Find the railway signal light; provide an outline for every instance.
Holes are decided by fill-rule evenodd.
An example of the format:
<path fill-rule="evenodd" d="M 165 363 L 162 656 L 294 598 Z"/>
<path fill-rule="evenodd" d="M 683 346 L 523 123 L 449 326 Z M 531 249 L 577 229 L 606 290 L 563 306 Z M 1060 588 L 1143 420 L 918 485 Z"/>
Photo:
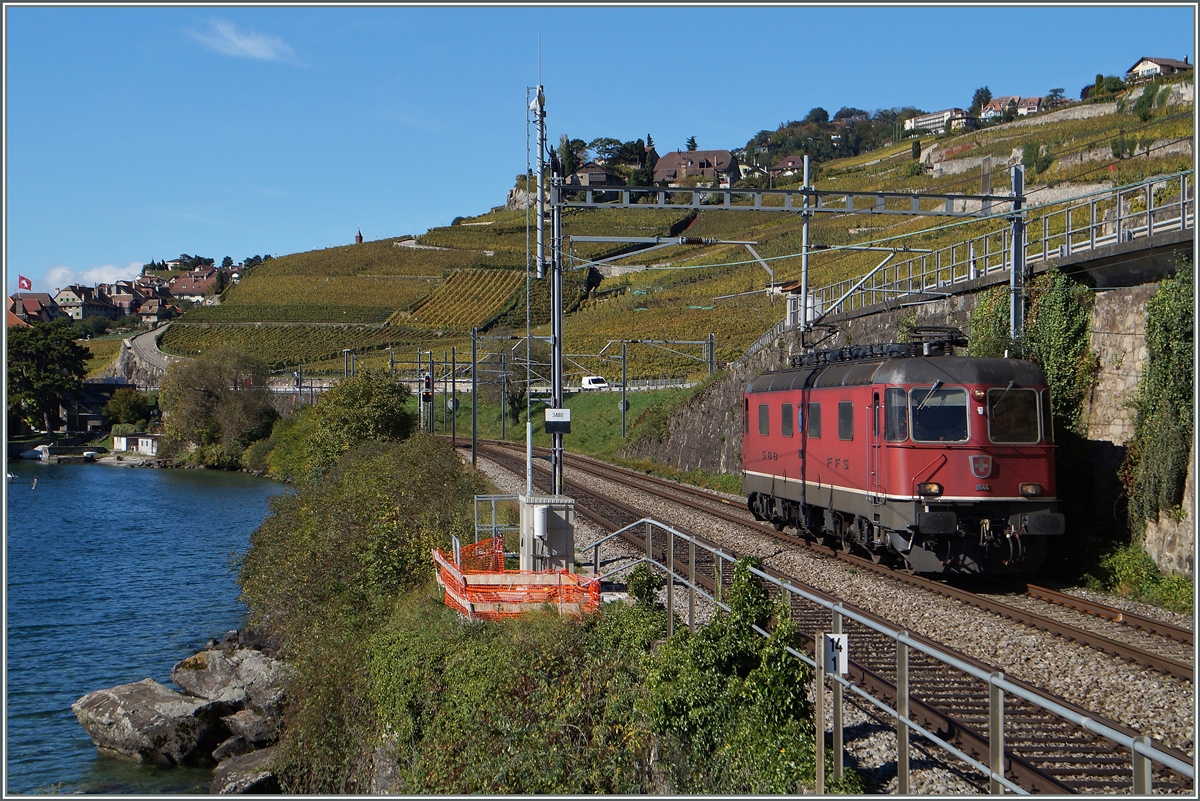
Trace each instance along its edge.
<path fill-rule="evenodd" d="M 433 401 L 433 376 L 427 373 L 422 375 L 422 398 L 423 402 L 429 403 Z"/>

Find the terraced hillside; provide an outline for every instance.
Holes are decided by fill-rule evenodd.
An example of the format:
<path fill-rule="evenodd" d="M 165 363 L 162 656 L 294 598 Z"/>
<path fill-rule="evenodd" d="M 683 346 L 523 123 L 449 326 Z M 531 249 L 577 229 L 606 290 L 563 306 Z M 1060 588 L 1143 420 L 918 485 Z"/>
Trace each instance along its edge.
<path fill-rule="evenodd" d="M 283 368 L 302 358 L 307 366 L 341 370 L 342 347 L 354 348 L 360 364 L 386 363 L 389 346 L 410 361 L 417 350 L 469 349 L 468 330 L 475 325 L 524 329 L 526 253 L 534 248 L 534 230 L 524 211 L 497 211 L 434 229 L 402 245 L 398 238 L 283 257 L 257 268 L 216 307 L 193 310 L 172 327 L 163 347 L 181 355 L 229 341 Z M 1141 86 L 1116 103 L 1085 104 L 981 130 L 921 139 L 921 162 L 913 163 L 911 139 L 852 159 L 822 163 L 812 175 L 819 190 L 981 193 L 981 158 L 990 157 L 992 194 L 1009 192 L 1009 166 L 1025 163 L 1031 236 L 1040 236 L 1040 219 L 1068 199 L 1149 176 L 1174 174 L 1192 168 L 1193 99 L 1191 83 L 1157 92 L 1148 114 L 1132 115 Z M 584 302 L 584 270 L 566 273 L 565 347 L 573 370 L 617 377 L 619 364 L 594 357 L 613 339 L 703 340 L 715 332 L 718 360 L 733 360 L 786 313 L 784 302 L 763 292 L 771 276 L 744 246 L 672 246 L 612 261 L 633 271 L 604 279 Z M 753 241 L 778 282 L 801 278 L 801 221 L 798 214 L 683 209 L 569 210 L 563 216 L 567 243 L 572 236 L 692 236 Z M 935 249 L 1008 227 L 1004 218 L 962 221 L 936 217 L 885 217 L 858 213 L 816 215 L 809 231 L 813 245 L 883 245 Z M 629 365 L 631 377 L 696 374 L 704 371 L 697 348 L 636 346 Z M 880 262 L 882 253 L 831 249 L 810 255 L 810 285 L 816 287 L 864 274 Z M 630 251 L 630 245 L 574 242 L 575 266 Z M 548 285 L 534 281 L 530 304 L 534 326 L 548 322 Z M 1043 232 L 1051 235 L 1066 223 L 1060 213 Z"/>
<path fill-rule="evenodd" d="M 412 312 L 398 312 L 395 321 L 404 321 L 413 327 L 462 331 L 490 320 L 497 315 L 525 280 L 524 270 L 456 270 Z"/>

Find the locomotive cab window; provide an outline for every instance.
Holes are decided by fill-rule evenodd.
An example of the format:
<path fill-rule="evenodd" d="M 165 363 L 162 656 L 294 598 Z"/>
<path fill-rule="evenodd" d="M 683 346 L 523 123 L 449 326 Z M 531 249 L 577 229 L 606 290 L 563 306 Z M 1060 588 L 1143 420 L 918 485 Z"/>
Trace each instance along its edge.
<path fill-rule="evenodd" d="M 821 420 L 821 403 L 808 403 L 808 434 L 809 438 L 820 439 L 822 427 Z"/>
<path fill-rule="evenodd" d="M 793 405 L 789 403 L 781 405 L 781 434 L 785 437 L 792 437 L 794 433 L 793 416 Z"/>
<path fill-rule="evenodd" d="M 743 408 L 743 434 L 749 434 L 749 400 L 744 397 Z"/>
<path fill-rule="evenodd" d="M 939 380 L 932 387 L 911 389 L 910 394 L 911 434 L 913 440 L 920 442 L 965 442 L 968 438 L 968 399 L 966 391 L 960 388 L 945 388 Z"/>
<path fill-rule="evenodd" d="M 1039 438 L 1039 420 L 1036 390 L 1010 387 L 1004 388 L 993 388 L 988 391 L 988 423 L 990 440 L 995 443 L 1015 444 L 1020 443 L 1036 443 Z"/>
<path fill-rule="evenodd" d="M 761 436 L 769 436 L 769 405 L 765 404 L 758 405 L 758 429 Z"/>
<path fill-rule="evenodd" d="M 838 436 L 840 440 L 853 440 L 853 403 L 849 401 L 844 401 L 838 403 Z"/>
<path fill-rule="evenodd" d="M 908 439 L 908 408 L 906 392 L 902 389 L 889 387 L 886 391 L 885 404 L 886 402 L 885 434 L 886 440 L 890 442 L 899 442 Z"/>

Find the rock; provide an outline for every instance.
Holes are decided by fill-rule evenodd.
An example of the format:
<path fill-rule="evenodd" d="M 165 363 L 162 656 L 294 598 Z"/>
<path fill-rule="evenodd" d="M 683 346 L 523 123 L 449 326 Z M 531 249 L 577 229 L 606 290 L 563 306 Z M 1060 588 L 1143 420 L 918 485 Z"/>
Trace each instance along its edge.
<path fill-rule="evenodd" d="M 191 697 L 178 693 L 152 679 L 88 693 L 72 705 L 74 713 L 99 750 L 108 754 L 140 762 L 164 765 L 210 763 L 212 750 L 229 735 L 228 725 L 220 718 L 233 712 L 233 707 L 225 702 Z"/>
<path fill-rule="evenodd" d="M 394 795 L 400 793 L 400 784 L 397 770 L 396 743 L 394 735 L 388 735 L 376 748 L 373 754 L 373 769 L 370 787 L 370 795 Z"/>
<path fill-rule="evenodd" d="M 239 686 L 236 673 L 238 661 L 227 652 L 217 649 L 209 649 L 196 654 L 176 664 L 172 669 L 171 678 L 185 693 L 210 700 L 220 699 L 239 704 L 245 701 L 247 696 L 244 686 Z"/>
<path fill-rule="evenodd" d="M 230 758 L 220 763 L 214 772 L 214 776 L 209 789 L 209 794 L 276 794 L 281 792 L 278 780 L 271 770 L 270 763 L 274 753 L 274 748 L 268 748 Z"/>
<path fill-rule="evenodd" d="M 227 716 L 223 719 L 231 732 L 242 737 L 251 745 L 255 747 L 261 747 L 273 744 L 278 737 L 280 721 L 278 716 L 267 716 L 251 710 L 242 710 L 234 714 Z"/>
<path fill-rule="evenodd" d="M 250 706 L 269 715 L 275 715 L 281 707 L 288 674 L 282 663 L 260 651 L 249 649 L 226 651 L 219 647 L 203 651 L 176 664 L 172 670 L 172 680 L 187 693 L 203 698 Z"/>
<path fill-rule="evenodd" d="M 278 657 L 281 646 L 281 641 L 278 635 L 269 633 L 258 629 L 245 628 L 238 632 L 238 648 L 259 650 L 271 657 Z"/>
<path fill-rule="evenodd" d="M 234 735 L 221 743 L 212 753 L 212 758 L 218 762 L 222 762 L 228 759 L 246 754 L 254 750 L 251 744 L 241 735 Z"/>

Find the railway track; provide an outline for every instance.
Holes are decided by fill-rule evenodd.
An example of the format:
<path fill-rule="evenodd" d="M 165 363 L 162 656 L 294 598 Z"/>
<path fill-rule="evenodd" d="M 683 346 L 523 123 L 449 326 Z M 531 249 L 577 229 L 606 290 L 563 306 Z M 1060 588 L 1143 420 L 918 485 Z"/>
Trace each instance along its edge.
<path fill-rule="evenodd" d="M 753 519 L 743 502 L 570 453 L 566 465 L 640 491 L 658 494 L 671 501 L 746 528 L 789 545 L 803 547 L 829 557 L 839 559 L 892 580 L 902 582 L 1081 644 L 1190 682 L 1194 681 L 1194 665 L 1188 660 L 1193 642 L 1191 631 L 1077 598 L 1038 585 L 1024 584 L 1021 591 L 1025 595 L 1134 629 L 1170 642 L 1159 643 L 1143 638 L 1133 642 L 1086 628 L 1051 615 L 1005 602 L 1002 596 L 983 594 L 945 581 L 909 574 L 867 558 L 781 531 Z M 487 442 L 488 449 L 501 448 L 510 453 L 524 454 L 524 448 L 507 443 Z M 993 579 L 981 579 L 989 586 L 1015 587 L 1012 583 L 1000 585 Z"/>
<path fill-rule="evenodd" d="M 1005 777 L 1033 792 L 1052 793 L 1129 792 L 1130 758 L 1128 750 L 1022 699 L 1009 696 L 1005 702 Z M 909 716 L 915 721 L 978 760 L 987 763 L 988 692 L 987 684 L 914 650 L 908 657 Z M 807 543 L 749 519 L 744 507 L 735 514 L 736 501 L 571 455 L 567 466 L 627 484 L 643 492 L 661 491 L 669 500 L 788 542 Z M 896 700 L 897 658 L 895 641 L 847 618 L 842 630 L 850 636 L 850 680 L 894 706 Z M 660 562 L 675 565 L 676 572 L 695 577 L 694 583 L 712 594 L 729 585 L 731 575 L 723 574 L 710 555 L 681 541 L 646 541 L 631 530 L 626 537 L 637 552 L 651 551 Z M 577 512 L 612 532 L 651 515 L 569 479 L 565 491 L 575 499 Z M 809 653 L 813 653 L 813 633 L 833 630 L 828 609 L 793 596 L 792 610 Z M 483 445 L 486 457 L 520 475 L 524 475 L 524 450 L 497 443 Z M 1191 793 L 1192 781 L 1163 766 L 1155 765 L 1152 776 L 1156 792 Z M 1097 719 L 1092 713 L 1025 683 L 1013 682 L 1082 716 Z M 912 637 L 990 673 L 996 669 L 926 638 Z M 886 574 L 906 582 L 917 579 L 860 559 L 855 564 L 886 570 Z M 1156 742 L 1157 748 L 1190 765 L 1191 759 L 1181 752 Z M 898 628 L 866 610 L 846 607 L 886 627 Z M 548 492 L 548 477 L 535 469 L 535 485 Z M 1133 737 L 1138 733 L 1117 723 L 1104 724 Z M 778 577 L 798 587 L 806 584 L 793 576 Z M 808 590 L 831 603 L 838 600 L 818 590 Z M 967 600 L 975 606 L 984 606 L 988 601 Z M 837 558 L 858 558 L 837 552 Z"/>

